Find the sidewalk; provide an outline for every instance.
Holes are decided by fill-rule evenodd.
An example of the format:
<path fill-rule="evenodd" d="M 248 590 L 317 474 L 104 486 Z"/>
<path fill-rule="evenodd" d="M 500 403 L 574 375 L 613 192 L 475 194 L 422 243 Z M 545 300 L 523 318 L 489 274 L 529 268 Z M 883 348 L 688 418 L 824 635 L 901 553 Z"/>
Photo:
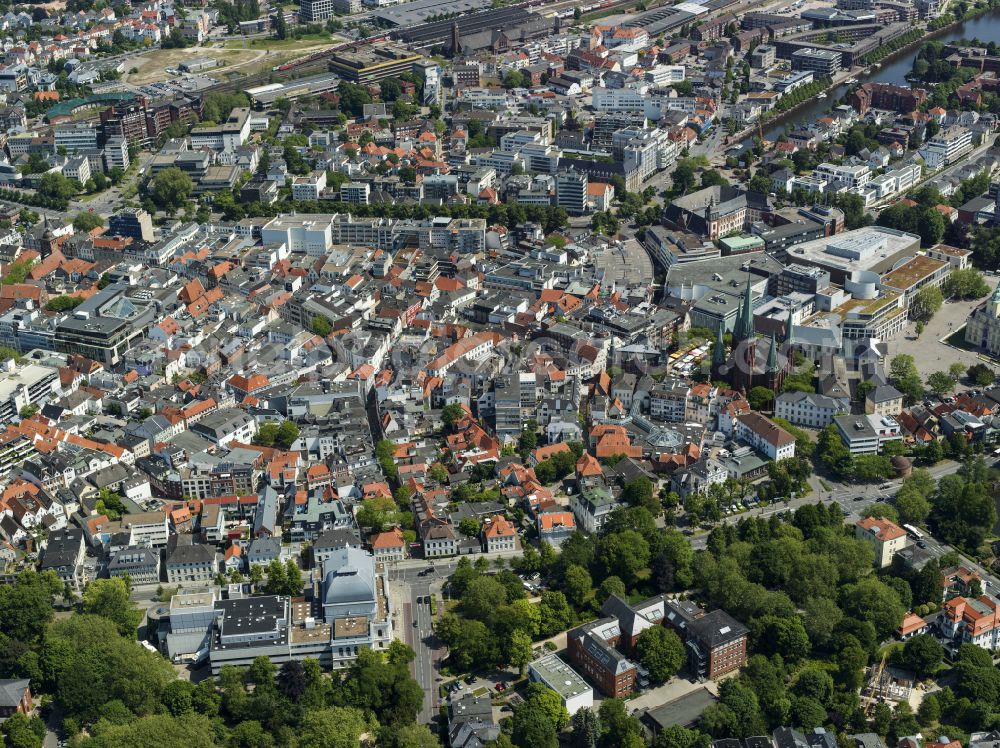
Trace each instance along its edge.
<path fill-rule="evenodd" d="M 675 678 L 661 686 L 645 690 L 637 697 L 626 701 L 626 708 L 631 713 L 659 706 L 700 690 L 706 689 L 714 696 L 718 696 L 718 684 L 713 681 L 708 681 L 704 683 L 692 682 L 684 678 Z"/>

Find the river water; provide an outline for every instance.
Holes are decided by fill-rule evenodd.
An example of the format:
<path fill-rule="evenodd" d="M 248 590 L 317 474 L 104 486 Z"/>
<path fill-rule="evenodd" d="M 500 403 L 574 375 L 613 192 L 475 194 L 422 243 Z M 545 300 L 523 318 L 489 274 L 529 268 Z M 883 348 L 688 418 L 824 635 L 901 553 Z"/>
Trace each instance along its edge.
<path fill-rule="evenodd" d="M 932 38 L 945 41 L 977 38 L 984 42 L 1000 42 L 1000 9 L 995 9 L 950 29 L 942 35 Z M 841 85 L 828 92 L 827 98 L 816 100 L 807 107 L 796 112 L 793 118 L 776 124 L 764 130 L 764 139 L 773 140 L 793 125 L 811 123 L 828 111 L 838 99 L 844 96 L 851 86 Z M 868 75 L 860 74 L 854 75 L 859 82 L 879 82 L 903 85 L 909 85 L 905 78 L 912 68 L 916 54 L 916 50 L 890 59 Z"/>

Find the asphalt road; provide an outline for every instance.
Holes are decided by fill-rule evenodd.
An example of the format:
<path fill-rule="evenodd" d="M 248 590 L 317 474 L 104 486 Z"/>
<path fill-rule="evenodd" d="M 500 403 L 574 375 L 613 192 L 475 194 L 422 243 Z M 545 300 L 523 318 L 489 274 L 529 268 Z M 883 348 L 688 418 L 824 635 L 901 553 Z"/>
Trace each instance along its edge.
<path fill-rule="evenodd" d="M 427 596 L 438 591 L 457 566 L 458 559 L 443 560 L 414 560 L 402 562 L 389 570 L 391 581 L 405 585 L 409 593 L 407 600 L 402 606 L 403 639 L 417 654 L 411 666 L 411 673 L 424 692 L 424 702 L 417 720 L 422 723 L 431 723 L 437 714 L 439 704 L 438 687 L 440 680 L 438 665 L 446 650 L 434 634 L 433 623 Z M 434 572 L 423 576 L 419 575 L 433 564 Z"/>
<path fill-rule="evenodd" d="M 994 597 L 1000 597 L 1000 578 L 986 568 L 959 552 L 962 557 L 962 565 L 979 574 L 984 582 L 984 592 Z M 925 544 L 925 549 L 938 558 L 947 553 L 959 551 L 925 533 L 923 540 Z"/>
<path fill-rule="evenodd" d="M 722 519 L 722 524 L 735 524 L 745 517 L 769 517 L 776 514 L 792 511 L 805 504 L 815 504 L 818 500 L 827 505 L 836 502 L 848 512 L 844 522 L 854 522 L 861 518 L 861 515 L 870 504 L 881 502 L 890 503 L 903 482 L 898 480 L 886 482 L 890 485 L 884 491 L 880 485 L 850 485 L 826 481 L 832 490 L 826 490 L 819 484 L 819 477 L 814 475 L 811 480 L 813 492 L 804 497 L 791 499 L 787 502 L 772 503 L 768 506 L 728 516 Z M 956 472 L 961 466 L 960 462 L 944 461 L 928 469 L 935 479 Z M 701 549 L 705 547 L 708 535 L 701 535 L 692 538 L 691 543 L 694 548 Z"/>

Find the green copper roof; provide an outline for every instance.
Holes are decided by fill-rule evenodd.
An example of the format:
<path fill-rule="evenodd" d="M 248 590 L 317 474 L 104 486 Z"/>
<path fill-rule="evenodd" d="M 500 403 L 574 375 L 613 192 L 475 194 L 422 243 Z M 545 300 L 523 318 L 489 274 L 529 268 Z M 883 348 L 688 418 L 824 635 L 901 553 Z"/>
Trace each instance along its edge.
<path fill-rule="evenodd" d="M 750 277 L 748 272 L 746 288 L 741 300 L 741 304 L 734 327 L 733 342 L 734 347 L 740 343 L 752 337 L 754 332 L 752 296 Z"/>
<path fill-rule="evenodd" d="M 713 349 L 712 362 L 714 366 L 719 366 L 725 363 L 726 359 L 726 355 L 722 324 L 720 324 L 717 331 L 717 338 Z"/>
<path fill-rule="evenodd" d="M 778 362 L 775 336 L 772 333 L 767 361 L 766 370 L 768 373 L 777 372 L 778 368 Z"/>

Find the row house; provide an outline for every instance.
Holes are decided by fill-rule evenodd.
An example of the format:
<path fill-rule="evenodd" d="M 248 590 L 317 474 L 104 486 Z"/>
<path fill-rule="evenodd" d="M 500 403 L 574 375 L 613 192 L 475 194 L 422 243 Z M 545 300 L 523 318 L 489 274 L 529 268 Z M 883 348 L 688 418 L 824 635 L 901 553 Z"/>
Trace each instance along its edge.
<path fill-rule="evenodd" d="M 415 493 L 411 500 L 415 518 L 417 535 L 421 543 L 424 557 L 429 558 L 453 556 L 458 553 L 459 540 L 454 527 L 448 518 L 437 516 L 433 505 L 423 493 Z"/>

